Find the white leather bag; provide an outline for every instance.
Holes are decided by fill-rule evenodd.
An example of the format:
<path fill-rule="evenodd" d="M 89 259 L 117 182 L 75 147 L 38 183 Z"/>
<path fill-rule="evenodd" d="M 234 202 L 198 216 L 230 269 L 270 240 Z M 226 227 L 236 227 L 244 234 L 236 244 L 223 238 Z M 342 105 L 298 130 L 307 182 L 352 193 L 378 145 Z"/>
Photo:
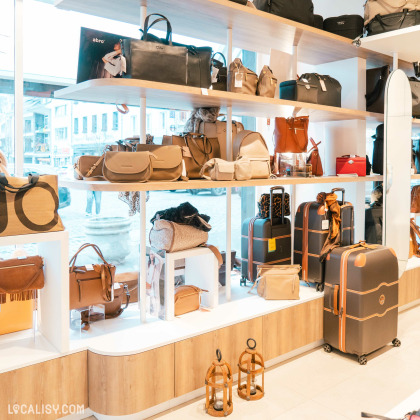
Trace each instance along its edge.
<path fill-rule="evenodd" d="M 410 11 L 415 10 L 420 10 L 420 0 L 367 0 L 364 7 L 364 12 L 365 26 L 378 14 L 382 16 L 384 15 L 403 12 L 404 8 Z"/>

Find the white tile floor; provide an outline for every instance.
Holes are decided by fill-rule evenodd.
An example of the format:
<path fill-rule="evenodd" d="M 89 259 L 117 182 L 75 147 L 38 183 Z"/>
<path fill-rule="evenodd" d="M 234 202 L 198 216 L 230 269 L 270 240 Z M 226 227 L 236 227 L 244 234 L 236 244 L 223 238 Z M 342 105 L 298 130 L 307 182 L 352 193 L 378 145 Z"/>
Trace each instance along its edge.
<path fill-rule="evenodd" d="M 398 338 L 403 342 L 400 348 L 387 347 L 369 356 L 367 366 L 360 366 L 355 358 L 334 352 L 329 355 L 320 348 L 300 357 L 266 371 L 266 395 L 261 401 L 249 402 L 240 399 L 234 389 L 234 410 L 228 419 L 249 420 L 351 420 L 360 419 L 362 411 L 402 418 L 405 413 L 420 408 L 420 306 L 400 314 Z M 183 420 L 209 418 L 204 411 L 204 399 L 200 399 L 152 418 L 163 420 Z"/>

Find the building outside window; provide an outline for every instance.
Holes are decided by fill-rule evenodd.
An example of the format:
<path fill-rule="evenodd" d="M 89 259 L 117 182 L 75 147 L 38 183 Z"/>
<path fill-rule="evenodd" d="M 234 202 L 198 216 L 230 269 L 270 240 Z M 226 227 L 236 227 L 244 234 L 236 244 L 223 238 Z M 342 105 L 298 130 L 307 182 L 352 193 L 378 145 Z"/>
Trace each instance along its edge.
<path fill-rule="evenodd" d="M 66 140 L 67 138 L 67 127 L 62 127 L 64 128 L 56 128 L 55 130 L 55 134 L 56 140 Z"/>
<path fill-rule="evenodd" d="M 92 133 L 96 133 L 97 131 L 97 115 L 92 115 Z"/>
<path fill-rule="evenodd" d="M 74 134 L 78 134 L 79 132 L 79 120 L 78 118 L 74 118 Z"/>
<path fill-rule="evenodd" d="M 102 115 L 102 131 L 107 131 L 107 125 L 108 127 L 107 118 L 107 114 L 105 113 L 103 114 Z"/>
<path fill-rule="evenodd" d="M 63 117 L 67 115 L 67 105 L 60 105 L 55 108 L 55 116 L 58 117 Z"/>
<path fill-rule="evenodd" d="M 118 112 L 113 112 L 113 124 L 112 129 L 114 130 L 118 130 L 119 124 Z"/>
<path fill-rule="evenodd" d="M 87 133 L 87 117 L 83 117 L 83 133 Z"/>

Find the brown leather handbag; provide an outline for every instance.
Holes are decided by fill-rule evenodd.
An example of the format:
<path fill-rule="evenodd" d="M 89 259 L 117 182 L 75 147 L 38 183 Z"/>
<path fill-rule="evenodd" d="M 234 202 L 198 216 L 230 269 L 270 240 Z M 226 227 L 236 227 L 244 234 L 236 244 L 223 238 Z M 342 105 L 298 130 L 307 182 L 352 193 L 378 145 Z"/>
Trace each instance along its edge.
<path fill-rule="evenodd" d="M 81 180 L 86 179 L 104 180 L 102 167 L 103 165 L 104 155 L 98 156 L 85 155 L 79 157 L 77 161 L 74 165 L 74 173 L 75 179 Z"/>
<path fill-rule="evenodd" d="M 227 90 L 230 92 L 240 93 L 245 94 L 256 95 L 257 90 L 258 78 L 257 74 L 252 71 L 244 66 L 240 58 L 236 58 L 230 65 L 229 67 L 227 83 Z"/>
<path fill-rule="evenodd" d="M 306 153 L 308 142 L 308 136 L 309 116 L 302 116 L 304 117 L 286 118 L 275 118 L 274 141 L 275 153 Z"/>
<path fill-rule="evenodd" d="M 269 66 L 265 65 L 262 70 L 259 77 L 258 81 L 257 90 L 257 95 L 263 97 L 274 98 L 277 87 L 277 80 Z"/>
<path fill-rule="evenodd" d="M 175 305 L 174 310 L 175 316 L 177 316 L 194 311 L 199 310 L 201 302 L 201 292 L 207 292 L 207 290 L 204 290 L 192 285 L 184 285 L 176 287 L 175 292 Z"/>
<path fill-rule="evenodd" d="M 416 225 L 415 220 L 416 219 L 412 218 L 410 220 L 410 225 L 409 254 L 409 258 L 415 257 L 420 258 L 420 249 L 419 244 L 416 238 L 420 238 L 420 228 Z"/>
<path fill-rule="evenodd" d="M 411 191 L 411 208 L 410 212 L 413 213 L 420 213 L 420 185 L 416 185 L 415 187 L 414 185 Z"/>
<path fill-rule="evenodd" d="M 31 256 L 24 258 L 16 258 L 5 260 L 0 260 L 0 304 L 6 304 L 6 294 L 9 294 L 10 301 L 23 301 L 37 298 L 37 291 L 44 287 L 44 282 L 43 259 L 39 256 Z"/>
<path fill-rule="evenodd" d="M 114 282 L 116 269 L 114 265 L 107 263 L 102 253 L 97 245 L 91 244 L 83 244 L 69 262 L 69 277 L 70 299 L 70 309 L 76 309 L 98 304 L 105 304 L 114 300 Z M 87 248 L 92 248 L 103 262 L 103 264 L 91 264 L 84 266 L 76 266 L 76 261 L 79 254 Z"/>
<path fill-rule="evenodd" d="M 321 158 L 319 154 L 319 151 L 318 146 L 321 142 L 316 143 L 313 139 L 314 138 L 310 138 L 313 147 L 308 151 L 309 155 L 307 159 L 307 164 L 311 164 L 312 166 L 312 175 L 317 176 L 323 176 L 323 170 Z"/>

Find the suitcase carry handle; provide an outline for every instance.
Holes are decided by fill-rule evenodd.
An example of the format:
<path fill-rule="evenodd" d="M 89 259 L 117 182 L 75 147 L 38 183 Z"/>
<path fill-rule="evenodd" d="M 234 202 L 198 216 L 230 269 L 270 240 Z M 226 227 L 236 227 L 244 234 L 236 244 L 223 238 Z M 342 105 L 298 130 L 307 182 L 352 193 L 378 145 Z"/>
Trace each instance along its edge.
<path fill-rule="evenodd" d="M 330 309 L 332 309 L 334 315 L 338 315 L 339 313 L 339 285 L 334 285 L 333 293 L 330 293 L 329 298 L 329 303 Z M 333 302 L 330 301 L 333 299 Z"/>
<path fill-rule="evenodd" d="M 342 192 L 342 205 L 346 204 L 345 203 L 345 189 L 343 188 L 335 188 L 331 190 L 331 193 L 340 192 Z"/>
<path fill-rule="evenodd" d="M 271 187 L 270 190 L 270 224 L 273 225 L 273 202 L 274 198 L 273 195 L 274 191 L 279 190 L 283 191 L 282 192 L 282 197 L 281 202 L 282 200 L 281 219 L 281 224 L 284 224 L 285 204 L 285 188 L 281 186 L 276 186 L 278 187 Z"/>

